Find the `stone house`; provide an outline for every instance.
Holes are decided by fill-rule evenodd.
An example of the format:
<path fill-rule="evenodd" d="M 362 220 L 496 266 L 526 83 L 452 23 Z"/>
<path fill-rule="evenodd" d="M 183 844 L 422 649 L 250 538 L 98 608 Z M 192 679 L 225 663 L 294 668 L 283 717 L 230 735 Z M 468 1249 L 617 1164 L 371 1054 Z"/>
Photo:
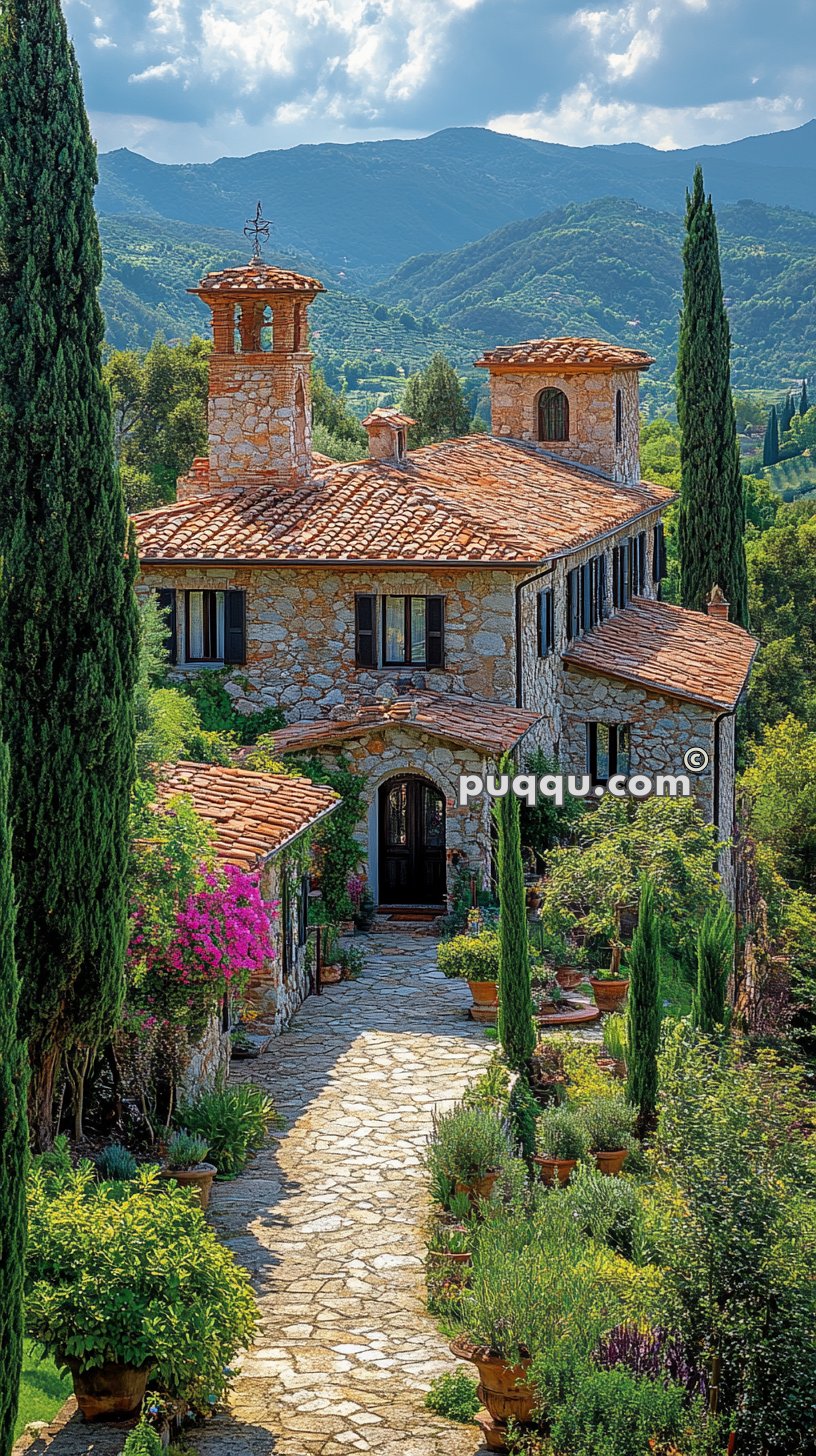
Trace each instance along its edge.
<path fill-rule="evenodd" d="M 307 950 L 308 844 L 310 833 L 337 808 L 340 797 L 329 788 L 313 784 L 306 779 L 182 761 L 164 767 L 157 780 L 158 803 L 166 809 L 179 796 L 187 798 L 199 816 L 215 830 L 214 851 L 221 862 L 258 875 L 261 895 L 277 909 L 270 923 L 275 954 L 263 971 L 252 975 L 246 999 L 257 1014 L 257 1030 L 274 1034 L 283 1030 L 311 990 L 311 972 Z M 230 1064 L 229 1007 L 225 1007 L 223 1018 L 215 1021 L 196 1051 L 186 1079 L 189 1087 L 211 1086 Z"/>
<path fill-rule="evenodd" d="M 205 276 L 196 292 L 211 310 L 215 347 L 210 370 L 209 451 L 179 483 L 178 503 L 136 516 L 143 590 L 155 590 L 169 614 L 171 656 L 179 674 L 223 668 L 236 705 L 243 711 L 279 704 L 288 721 L 276 740 L 281 751 L 320 753 L 328 763 L 341 754 L 368 775 L 368 811 L 358 830 L 378 904 L 442 905 L 458 868 L 488 874 L 491 861 L 490 819 L 484 800 L 459 807 L 459 775 L 492 772 L 506 750 L 521 763 L 537 747 L 601 789 L 613 774 L 681 773 L 690 747 L 706 755 L 692 788 L 703 810 L 727 838 L 734 815 L 734 717 L 757 648 L 753 637 L 727 621 L 727 605 L 715 599 L 707 616 L 660 602 L 665 563 L 662 517 L 673 495 L 640 477 L 638 380 L 653 360 L 640 351 L 585 339 L 539 340 L 489 351 L 477 364 L 490 372 L 493 432 L 408 451 L 409 419 L 397 410 L 375 410 L 367 421 L 369 458 L 339 465 L 312 453 L 307 310 L 322 284 L 258 262 Z"/>

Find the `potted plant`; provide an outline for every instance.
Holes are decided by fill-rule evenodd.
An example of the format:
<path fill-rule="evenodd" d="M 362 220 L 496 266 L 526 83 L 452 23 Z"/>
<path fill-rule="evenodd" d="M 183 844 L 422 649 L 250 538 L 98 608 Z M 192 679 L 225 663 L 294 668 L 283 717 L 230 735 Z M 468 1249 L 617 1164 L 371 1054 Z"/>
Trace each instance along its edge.
<path fill-rule="evenodd" d="M 567 1080 L 564 1062 L 564 1047 L 554 1042 L 542 1041 L 537 1044 L 528 1066 L 528 1076 L 531 1090 L 542 1107 L 563 1102 Z"/>
<path fill-rule="evenodd" d="M 370 933 L 376 920 L 376 902 L 366 884 L 355 907 L 355 926 L 362 933 Z"/>
<path fill-rule="evenodd" d="M 608 968 L 598 969 L 593 976 L 589 978 L 597 1006 L 600 1011 L 611 1013 L 620 1011 L 625 1002 L 629 987 L 629 978 L 623 974 L 622 965 L 624 946 L 621 931 L 621 906 L 615 906 L 613 918 L 613 928 L 610 938 L 610 964 Z"/>
<path fill-rule="evenodd" d="M 434 1116 L 434 1126 L 426 1157 L 426 1163 L 431 1176 L 442 1174 L 453 1183 L 455 1192 L 467 1195 L 472 1206 L 477 1206 L 480 1200 L 489 1197 L 502 1168 L 508 1161 L 510 1150 L 505 1130 L 495 1115 L 485 1109 L 460 1107 Z"/>
<path fill-rule="evenodd" d="M 462 1313 L 464 1329 L 449 1347 L 457 1358 L 474 1363 L 479 1374 L 481 1399 L 498 1429 L 492 1432 L 499 1442 L 508 1422 L 529 1425 L 537 1399 L 529 1379 L 532 1357 L 538 1346 L 541 1279 L 544 1273 L 542 1255 L 534 1241 L 520 1247 L 500 1221 L 494 1228 L 486 1224 L 477 1241 L 472 1278 L 463 1296 Z"/>
<path fill-rule="evenodd" d="M 321 980 L 323 984 L 335 984 L 343 980 L 343 969 L 340 963 L 341 949 L 339 943 L 339 935 L 338 926 L 331 924 L 324 924 L 322 931 L 322 957 Z"/>
<path fill-rule="evenodd" d="M 576 1110 L 568 1106 L 544 1108 L 537 1122 L 537 1151 L 532 1160 L 538 1169 L 540 1178 L 547 1184 L 565 1184 L 581 1159 L 585 1157 L 589 1147 L 589 1140 L 586 1126 L 582 1117 Z"/>
<path fill-rule="evenodd" d="M 206 1160 L 209 1149 L 206 1140 L 181 1129 L 170 1140 L 160 1172 L 163 1179 L 175 1181 L 180 1187 L 193 1188 L 196 1192 L 202 1209 L 206 1209 L 209 1204 L 213 1182 L 217 1168 Z"/>
<path fill-rule="evenodd" d="M 610 1071 L 618 1080 L 624 1080 L 626 1076 L 627 1031 L 625 1017 L 619 1013 L 613 1013 L 607 1017 L 603 1029 L 603 1048 L 604 1054 L 599 1057 L 599 1065 Z"/>
<path fill-rule="evenodd" d="M 209 1227 L 199 1206 L 185 1192 L 171 1184 L 161 1197 L 158 1168 L 142 1168 L 130 1185 L 97 1183 L 92 1166 L 85 1162 L 55 1184 L 37 1167 L 29 1175 L 26 1334 L 72 1374 L 78 1406 L 87 1419 L 136 1415 L 143 1401 L 148 1377 L 171 1398 L 184 1398 L 194 1413 L 204 1415 L 228 1390 L 232 1357 L 252 1342 L 257 1316 L 248 1276 Z"/>
<path fill-rule="evenodd" d="M 622 1095 L 593 1097 L 582 1105 L 582 1114 L 589 1140 L 589 1147 L 600 1172 L 609 1176 L 618 1176 L 628 1155 L 633 1142 L 637 1111 Z"/>
<path fill-rule="evenodd" d="M 431 1263 L 445 1271 L 446 1277 L 461 1280 L 465 1271 L 472 1262 L 469 1231 L 465 1225 L 459 1224 L 447 1225 L 438 1223 L 432 1232 L 428 1247 L 428 1258 Z"/>
<path fill-rule="evenodd" d="M 494 930 L 481 930 L 476 933 L 458 935 L 440 944 L 437 953 L 439 968 L 447 978 L 467 980 L 474 1006 L 484 1011 L 498 1012 L 499 937 Z"/>

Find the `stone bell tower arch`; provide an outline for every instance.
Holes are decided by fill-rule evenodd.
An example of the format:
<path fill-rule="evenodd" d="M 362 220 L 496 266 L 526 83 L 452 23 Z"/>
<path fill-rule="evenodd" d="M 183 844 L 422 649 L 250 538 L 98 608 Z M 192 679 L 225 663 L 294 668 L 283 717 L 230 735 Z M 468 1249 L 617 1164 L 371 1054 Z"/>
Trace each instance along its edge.
<path fill-rule="evenodd" d="M 209 367 L 208 425 L 209 491 L 259 485 L 289 486 L 307 479 L 311 472 L 311 355 L 308 345 L 307 310 L 324 285 L 314 279 L 255 260 L 247 266 L 207 274 L 191 293 L 203 300 L 211 310 L 214 348 Z"/>

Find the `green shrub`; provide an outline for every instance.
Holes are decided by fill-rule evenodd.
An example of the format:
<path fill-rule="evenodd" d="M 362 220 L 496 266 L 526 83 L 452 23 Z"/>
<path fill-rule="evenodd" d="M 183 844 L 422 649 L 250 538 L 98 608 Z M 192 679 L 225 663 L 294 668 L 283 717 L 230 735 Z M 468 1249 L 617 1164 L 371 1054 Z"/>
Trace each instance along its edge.
<path fill-rule="evenodd" d="M 578 1226 L 585 1235 L 607 1246 L 627 1259 L 632 1259 L 635 1253 L 640 1223 L 640 1206 L 635 1185 L 627 1178 L 610 1178 L 585 1164 L 575 1170 L 564 1196 L 568 1198 Z"/>
<path fill-rule="evenodd" d="M 485 1072 L 468 1087 L 463 1095 L 462 1105 L 467 1108 L 479 1107 L 492 1111 L 499 1119 L 504 1120 L 509 1112 L 510 1074 L 498 1051 L 492 1057 Z"/>
<path fill-rule="evenodd" d="M 137 1170 L 137 1162 L 132 1153 L 122 1145 L 114 1143 L 103 1150 L 97 1161 L 97 1168 L 101 1177 L 106 1180 L 128 1182 L 135 1177 Z"/>
<path fill-rule="evenodd" d="M 469 1185 L 491 1172 L 501 1168 L 511 1154 L 505 1130 L 494 1114 L 484 1109 L 459 1107 L 449 1112 L 436 1115 L 434 1119 L 434 1131 L 425 1156 L 430 1175 L 441 1174 L 453 1181 Z"/>
<path fill-rule="evenodd" d="M 629 1147 L 633 1140 L 637 1110 L 621 1096 L 589 1098 L 582 1106 L 581 1114 L 587 1131 L 591 1152 L 609 1152 Z"/>
<path fill-rule="evenodd" d="M 69 1141 L 65 1134 L 59 1134 L 55 1138 L 51 1148 L 33 1157 L 31 1164 L 31 1172 L 37 1171 L 54 1184 L 62 1181 L 72 1172 L 73 1168 Z"/>
<path fill-rule="evenodd" d="M 157 1431 L 143 1420 L 128 1434 L 121 1456 L 164 1456 L 162 1441 Z"/>
<path fill-rule="evenodd" d="M 206 1160 L 209 1150 L 208 1143 L 202 1138 L 182 1130 L 175 1134 L 168 1145 L 165 1161 L 166 1167 L 171 1170 L 188 1171 L 197 1167 Z"/>
<path fill-rule="evenodd" d="M 584 1121 L 578 1112 L 567 1106 L 554 1106 L 543 1110 L 537 1124 L 537 1148 L 541 1156 L 563 1160 L 579 1160 L 586 1155 L 589 1145 L 587 1131 Z"/>
<path fill-rule="evenodd" d="M 495 931 L 484 931 L 477 935 L 459 935 L 439 945 L 437 953 L 439 968 L 446 977 L 479 982 L 497 982 L 499 973 L 499 938 Z"/>
<path fill-rule="evenodd" d="M 207 1145 L 210 1157 L 221 1177 L 233 1177 L 242 1171 L 255 1151 L 263 1145 L 271 1128 L 281 1124 L 272 1099 L 259 1087 L 248 1082 L 236 1085 L 204 1093 L 193 1102 L 183 1104 L 177 1111 L 176 1122 L 185 1130 L 200 1137 Z"/>
<path fill-rule="evenodd" d="M 447 1372 L 434 1380 L 426 1396 L 425 1403 L 427 1409 L 445 1418 L 463 1423 L 472 1423 L 481 1403 L 477 1392 L 476 1382 L 462 1369 L 452 1372 Z"/>
<path fill-rule="evenodd" d="M 618 1061 L 626 1061 L 627 1051 L 627 1035 L 626 1018 L 619 1012 L 606 1017 L 603 1029 L 603 1043 L 608 1055 Z"/>
<path fill-rule="evenodd" d="M 248 1276 L 218 1239 L 187 1192 L 171 1185 L 162 1192 L 157 1168 L 142 1169 L 120 1197 L 113 1201 L 87 1164 L 69 1175 L 56 1192 L 41 1169 L 31 1173 L 28 1191 L 28 1240 L 26 1330 L 31 1338 L 59 1361 L 72 1356 L 87 1370 L 111 1360 L 134 1365 L 151 1364 L 151 1383 L 172 1397 L 186 1398 L 196 1411 L 204 1412 L 227 1391 L 229 1360 L 254 1337 L 256 1314 Z"/>
<path fill-rule="evenodd" d="M 185 679 L 182 689 L 193 698 L 202 728 L 209 733 L 233 733 L 240 744 L 249 745 L 255 744 L 261 736 L 269 734 L 282 727 L 285 721 L 283 713 L 276 707 L 268 707 L 249 714 L 239 713 L 225 687 L 225 681 L 230 672 L 207 671 L 197 673 Z"/>
<path fill-rule="evenodd" d="M 701 1429 L 703 1418 L 699 1403 L 689 1411 L 685 1389 L 681 1385 L 634 1376 L 619 1368 L 612 1370 L 594 1370 L 590 1368 L 572 1383 L 568 1399 L 553 1403 L 550 1433 L 553 1449 L 561 1456 L 649 1456 L 658 1444 L 682 1439 L 692 1424 Z"/>

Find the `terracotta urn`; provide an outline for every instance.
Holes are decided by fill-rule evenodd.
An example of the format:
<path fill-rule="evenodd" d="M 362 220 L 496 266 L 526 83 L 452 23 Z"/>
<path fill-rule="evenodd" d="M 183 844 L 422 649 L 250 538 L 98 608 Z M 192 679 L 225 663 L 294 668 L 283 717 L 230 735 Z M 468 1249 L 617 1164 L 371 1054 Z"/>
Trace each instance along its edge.
<path fill-rule="evenodd" d="M 206 1209 L 209 1205 L 213 1182 L 217 1171 L 214 1165 L 207 1163 L 202 1163 L 191 1169 L 171 1169 L 165 1165 L 161 1169 L 161 1177 L 166 1180 L 173 1180 L 181 1187 L 191 1188 L 197 1193 L 202 1209 Z"/>
<path fill-rule="evenodd" d="M 498 990 L 496 981 L 469 981 L 468 983 L 474 1005 L 492 1009 L 498 1007 Z"/>
<path fill-rule="evenodd" d="M 150 1365 L 146 1364 L 138 1368 L 112 1362 L 81 1372 L 79 1361 L 71 1356 L 61 1361 L 71 1372 L 77 1406 L 85 1420 L 90 1421 L 133 1416 L 140 1411 L 145 1395 Z"/>
<path fill-rule="evenodd" d="M 562 966 L 557 968 L 555 973 L 557 982 L 562 989 L 566 991 L 575 989 L 581 983 L 584 978 L 583 973 L 577 968 L 570 966 Z"/>
<path fill-rule="evenodd" d="M 526 1358 L 514 1365 L 489 1350 L 472 1345 L 465 1336 L 459 1336 L 449 1346 L 456 1358 L 467 1360 L 476 1365 L 480 1381 L 479 1394 L 488 1412 L 496 1421 L 505 1422 L 512 1420 L 520 1424 L 530 1424 L 535 1404 L 535 1392 L 527 1382 L 532 1361 Z"/>
<path fill-rule="evenodd" d="M 604 1013 L 612 1013 L 620 1010 L 625 1003 L 629 987 L 629 979 L 624 977 L 613 979 L 606 979 L 590 977 L 590 983 L 598 1009 Z"/>
<path fill-rule="evenodd" d="M 623 1149 L 603 1152 L 593 1151 L 593 1157 L 599 1170 L 602 1174 L 615 1177 L 619 1175 L 628 1156 L 628 1149 Z"/>
<path fill-rule="evenodd" d="M 579 1160 L 558 1159 L 539 1155 L 533 1155 L 532 1161 L 538 1170 L 539 1178 L 548 1185 L 553 1185 L 556 1181 L 562 1185 L 566 1185 Z"/>
<path fill-rule="evenodd" d="M 321 984 L 326 985 L 339 983 L 343 978 L 343 971 L 341 966 L 323 964 L 321 971 Z"/>
<path fill-rule="evenodd" d="M 456 1180 L 455 1193 L 466 1193 L 474 1207 L 480 1200 L 489 1198 L 499 1175 L 499 1169 L 488 1173 L 482 1177 L 469 1184 Z"/>

